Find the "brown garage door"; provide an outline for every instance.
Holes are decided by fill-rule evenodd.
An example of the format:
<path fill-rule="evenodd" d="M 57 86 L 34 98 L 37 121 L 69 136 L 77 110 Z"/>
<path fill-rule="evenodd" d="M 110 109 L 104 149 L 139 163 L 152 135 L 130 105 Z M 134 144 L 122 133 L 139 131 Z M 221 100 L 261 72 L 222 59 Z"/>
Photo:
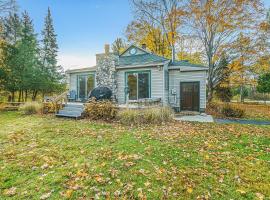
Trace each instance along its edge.
<path fill-rule="evenodd" d="M 200 90 L 199 92 L 200 84 L 199 82 L 181 82 L 180 85 L 180 96 L 181 100 L 180 103 L 180 107 L 182 111 L 199 111 L 199 96 Z"/>

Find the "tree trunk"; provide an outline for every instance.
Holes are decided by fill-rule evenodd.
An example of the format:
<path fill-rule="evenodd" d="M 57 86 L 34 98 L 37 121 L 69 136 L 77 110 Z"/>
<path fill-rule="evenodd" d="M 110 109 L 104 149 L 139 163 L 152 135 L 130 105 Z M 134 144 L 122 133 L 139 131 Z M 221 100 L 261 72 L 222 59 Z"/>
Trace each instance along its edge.
<path fill-rule="evenodd" d="M 25 91 L 21 90 L 21 101 L 24 102 L 24 92 Z"/>
<path fill-rule="evenodd" d="M 18 102 L 21 102 L 21 90 L 19 90 L 19 93 Z"/>
<path fill-rule="evenodd" d="M 28 91 L 26 89 L 25 91 L 25 102 L 27 102 L 28 95 Z"/>
<path fill-rule="evenodd" d="M 244 101 L 244 89 L 242 84 L 240 87 L 240 102 L 243 103 Z"/>
<path fill-rule="evenodd" d="M 37 98 L 38 91 L 33 91 L 33 93 L 32 100 L 35 101 L 36 101 L 36 96 Z"/>
<path fill-rule="evenodd" d="M 16 92 L 12 91 L 11 101 L 14 102 L 15 98 L 15 93 Z"/>
<path fill-rule="evenodd" d="M 210 75 L 208 78 L 208 83 L 207 87 L 208 85 L 207 89 L 208 89 L 207 101 L 210 102 L 213 100 L 213 96 L 214 90 L 212 81 Z"/>
<path fill-rule="evenodd" d="M 212 102 L 213 98 L 213 89 L 210 89 L 208 86 L 208 95 L 207 99 L 208 103 L 211 102 Z"/>

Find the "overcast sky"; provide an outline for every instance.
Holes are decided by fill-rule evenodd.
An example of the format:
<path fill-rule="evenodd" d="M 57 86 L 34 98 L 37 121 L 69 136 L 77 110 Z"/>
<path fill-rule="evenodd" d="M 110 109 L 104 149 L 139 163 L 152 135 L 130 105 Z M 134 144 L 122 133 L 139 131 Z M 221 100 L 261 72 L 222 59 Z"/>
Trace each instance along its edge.
<path fill-rule="evenodd" d="M 56 30 L 59 47 L 59 64 L 63 66 L 66 69 L 93 66 L 95 65 L 95 54 L 102 52 L 106 43 L 110 44 L 118 37 L 123 37 L 125 28 L 132 19 L 131 9 L 129 4 L 129 0 L 17 0 L 21 11 L 27 10 L 34 22 L 36 32 L 40 33 L 43 27 L 48 6 L 50 7 L 53 16 L 54 24 Z M 264 0 L 268 7 L 270 7 L 270 0 Z"/>

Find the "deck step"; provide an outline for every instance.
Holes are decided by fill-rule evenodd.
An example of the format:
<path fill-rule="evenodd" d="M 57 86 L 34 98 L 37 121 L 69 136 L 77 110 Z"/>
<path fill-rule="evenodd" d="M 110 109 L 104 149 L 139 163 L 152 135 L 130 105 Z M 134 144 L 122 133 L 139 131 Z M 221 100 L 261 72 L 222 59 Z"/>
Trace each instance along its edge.
<path fill-rule="evenodd" d="M 83 108 L 75 107 L 65 107 L 61 110 L 70 111 L 75 111 L 82 112 L 85 110 Z"/>
<path fill-rule="evenodd" d="M 77 118 L 75 119 L 80 118 L 81 118 L 81 115 L 77 115 L 67 114 L 56 114 L 57 117 L 62 117 L 73 118 Z"/>
<path fill-rule="evenodd" d="M 84 105 L 82 104 L 69 103 L 65 105 L 65 107 L 59 111 L 56 115 L 58 117 L 63 117 L 74 118 L 78 119 L 76 118 L 81 118 L 82 116 L 83 111 L 84 113 Z"/>
<path fill-rule="evenodd" d="M 84 108 L 84 105 L 82 104 L 69 104 L 69 103 L 64 106 L 66 107 L 79 108 Z"/>
<path fill-rule="evenodd" d="M 76 115 L 81 115 L 82 113 L 83 112 L 76 111 L 72 111 L 60 110 L 58 114 L 61 114 L 66 115 L 64 114 L 69 115 L 71 114 L 72 116 L 73 114 Z"/>

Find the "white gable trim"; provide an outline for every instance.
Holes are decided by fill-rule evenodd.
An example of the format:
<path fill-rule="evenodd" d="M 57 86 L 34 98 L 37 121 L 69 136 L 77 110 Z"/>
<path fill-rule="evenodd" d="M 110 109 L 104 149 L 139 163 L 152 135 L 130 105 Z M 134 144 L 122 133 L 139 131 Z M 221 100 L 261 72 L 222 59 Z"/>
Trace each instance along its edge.
<path fill-rule="evenodd" d="M 123 51 L 119 56 L 120 56 L 124 55 L 127 51 L 133 47 L 134 48 L 136 48 L 148 54 L 153 54 L 151 52 L 147 50 L 137 46 L 133 44 L 129 45 L 126 49 L 126 50 Z"/>

